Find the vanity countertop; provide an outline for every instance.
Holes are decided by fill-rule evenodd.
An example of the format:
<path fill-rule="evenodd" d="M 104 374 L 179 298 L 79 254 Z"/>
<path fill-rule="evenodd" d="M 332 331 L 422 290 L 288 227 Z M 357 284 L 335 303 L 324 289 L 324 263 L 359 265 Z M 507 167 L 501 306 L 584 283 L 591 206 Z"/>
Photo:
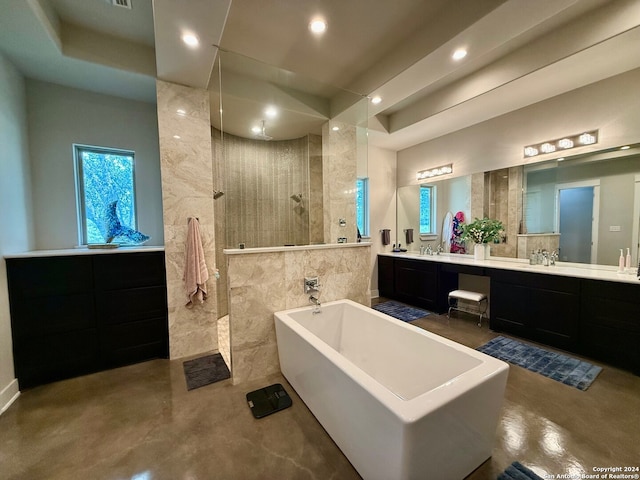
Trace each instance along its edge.
<path fill-rule="evenodd" d="M 425 261 L 499 269 L 533 273 L 554 275 L 588 279 L 640 284 L 635 267 L 631 273 L 617 273 L 617 267 L 560 262 L 554 266 L 530 265 L 528 260 L 494 257 L 490 257 L 485 260 L 475 260 L 473 255 L 452 254 L 426 255 L 421 255 L 417 252 L 386 252 L 379 255 Z"/>
<path fill-rule="evenodd" d="M 81 247 L 65 249 L 43 250 L 36 250 L 12 254 L 3 255 L 5 259 L 14 258 L 27 258 L 46 257 L 65 256 L 88 255 L 105 254 L 128 253 L 134 253 L 151 252 L 164 251 L 164 246 L 120 246 L 117 248 L 95 248 Z"/>

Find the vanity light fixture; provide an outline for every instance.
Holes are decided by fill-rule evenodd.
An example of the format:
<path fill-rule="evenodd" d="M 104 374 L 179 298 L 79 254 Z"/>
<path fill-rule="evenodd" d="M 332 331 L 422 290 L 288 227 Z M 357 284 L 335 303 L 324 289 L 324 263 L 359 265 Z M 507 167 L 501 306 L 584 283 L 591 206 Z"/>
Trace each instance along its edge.
<path fill-rule="evenodd" d="M 375 96 L 371 98 L 371 103 L 375 105 L 377 105 L 381 103 L 382 99 L 380 96 Z"/>
<path fill-rule="evenodd" d="M 467 54 L 467 50 L 462 48 L 459 48 L 461 49 L 457 49 L 452 55 L 452 58 L 457 61 L 463 59 Z"/>
<path fill-rule="evenodd" d="M 191 33 L 186 33 L 181 36 L 183 42 L 188 46 L 192 48 L 195 48 L 199 46 L 199 40 L 197 36 Z"/>
<path fill-rule="evenodd" d="M 544 153 L 551 153 L 555 151 L 556 150 L 556 146 L 552 144 L 547 142 L 548 143 L 543 143 L 541 146 L 541 151 Z"/>
<path fill-rule="evenodd" d="M 594 144 L 598 142 L 598 130 L 594 130 L 570 136 L 567 136 L 560 139 L 546 141 L 537 144 L 529 145 L 524 147 L 524 157 L 533 157 L 542 154 L 552 153 L 558 150 L 562 151 L 581 146 Z"/>
<path fill-rule="evenodd" d="M 442 166 L 417 172 L 417 180 L 421 180 L 434 177 L 453 173 L 452 164 Z"/>

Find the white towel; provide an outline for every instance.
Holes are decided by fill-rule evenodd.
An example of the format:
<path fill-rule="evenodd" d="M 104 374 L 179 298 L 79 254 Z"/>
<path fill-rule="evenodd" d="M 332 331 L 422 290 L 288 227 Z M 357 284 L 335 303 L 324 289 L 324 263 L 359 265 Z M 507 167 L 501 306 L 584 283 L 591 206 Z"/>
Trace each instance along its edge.
<path fill-rule="evenodd" d="M 194 304 L 196 299 L 202 304 L 207 296 L 207 290 L 206 283 L 209 277 L 208 271 L 205 260 L 204 251 L 201 240 L 199 222 L 196 218 L 190 218 L 188 222 L 188 228 L 185 261 L 185 267 L 183 279 L 185 283 L 185 291 L 187 299 L 186 306 Z"/>

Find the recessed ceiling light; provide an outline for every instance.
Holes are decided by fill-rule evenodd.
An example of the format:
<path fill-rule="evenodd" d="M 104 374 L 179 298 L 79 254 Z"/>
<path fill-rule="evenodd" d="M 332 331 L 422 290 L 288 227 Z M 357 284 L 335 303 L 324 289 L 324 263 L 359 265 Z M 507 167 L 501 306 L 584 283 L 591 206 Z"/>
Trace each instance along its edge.
<path fill-rule="evenodd" d="M 181 116 L 185 116 L 186 115 L 186 111 L 182 109 L 178 109 L 177 111 L 176 109 L 176 113 Z"/>
<path fill-rule="evenodd" d="M 278 112 L 276 108 L 272 106 L 270 106 L 265 109 L 265 112 L 264 112 L 267 117 L 272 118 L 276 117 Z"/>
<path fill-rule="evenodd" d="M 257 133 L 255 134 L 261 133 L 261 128 L 258 126 L 253 126 L 255 127 L 251 127 L 253 128 L 251 129 L 253 133 Z"/>
<path fill-rule="evenodd" d="M 623 146 L 619 148 L 622 150 L 630 149 L 630 146 L 626 145 L 628 146 Z"/>
<path fill-rule="evenodd" d="M 380 104 L 382 100 L 383 99 L 379 96 L 375 96 L 371 99 L 371 103 L 375 105 Z"/>
<path fill-rule="evenodd" d="M 182 41 L 188 46 L 193 48 L 198 46 L 199 44 L 199 40 L 197 36 L 193 34 L 189 33 L 186 33 L 182 35 Z"/>
<path fill-rule="evenodd" d="M 338 131 L 341 129 L 337 126 L 333 126 L 332 129 L 334 131 Z"/>
<path fill-rule="evenodd" d="M 181 139 L 181 136 L 179 135 L 173 135 L 173 138 L 176 139 Z"/>
<path fill-rule="evenodd" d="M 467 50 L 465 49 L 458 49 L 452 54 L 452 58 L 455 60 L 460 60 L 465 57 L 466 57 L 467 53 Z"/>
<path fill-rule="evenodd" d="M 318 34 L 322 33 L 326 31 L 327 25 L 325 21 L 320 19 L 315 19 L 310 22 L 309 27 L 309 28 L 313 33 Z"/>

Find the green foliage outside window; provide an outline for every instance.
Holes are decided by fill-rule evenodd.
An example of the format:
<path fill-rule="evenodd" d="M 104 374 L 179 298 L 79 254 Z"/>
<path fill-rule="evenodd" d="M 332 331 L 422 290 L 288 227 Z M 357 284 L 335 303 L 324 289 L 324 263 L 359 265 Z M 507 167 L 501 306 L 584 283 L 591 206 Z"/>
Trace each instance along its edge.
<path fill-rule="evenodd" d="M 82 230 L 81 244 L 104 243 L 107 237 L 106 211 L 109 204 L 117 200 L 117 215 L 122 225 L 135 229 L 136 223 L 134 179 L 134 156 L 132 152 L 76 146 L 76 158 L 78 174 L 79 213 Z"/>

